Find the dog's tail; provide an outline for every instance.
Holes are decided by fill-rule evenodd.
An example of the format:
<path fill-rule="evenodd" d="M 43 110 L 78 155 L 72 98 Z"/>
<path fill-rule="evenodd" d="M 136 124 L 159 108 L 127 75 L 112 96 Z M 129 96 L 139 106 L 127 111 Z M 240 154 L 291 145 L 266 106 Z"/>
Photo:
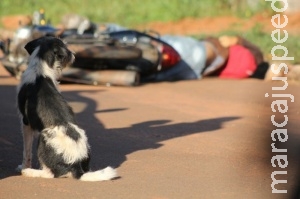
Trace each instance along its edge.
<path fill-rule="evenodd" d="M 117 169 L 115 169 L 111 167 L 107 167 L 101 170 L 90 172 L 85 173 L 81 176 L 80 180 L 85 181 L 101 181 L 110 180 L 115 178 L 118 177 L 116 170 Z"/>

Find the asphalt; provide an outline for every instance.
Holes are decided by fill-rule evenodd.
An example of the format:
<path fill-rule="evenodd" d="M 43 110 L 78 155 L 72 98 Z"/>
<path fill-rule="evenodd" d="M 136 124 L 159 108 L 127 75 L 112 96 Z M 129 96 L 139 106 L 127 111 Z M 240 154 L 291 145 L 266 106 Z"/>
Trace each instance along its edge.
<path fill-rule="evenodd" d="M 12 77 L 1 67 L 0 76 L 0 198 L 7 199 L 61 198 L 66 199 L 70 198 L 141 199 L 235 199 L 277 199 L 296 198 L 300 167 L 299 162 L 300 142 L 299 123 L 299 85 L 289 85 L 285 91 L 272 90 L 272 87 L 281 85 L 254 79 L 238 80 L 230 80 L 213 78 L 194 81 L 186 81 L 170 83 L 155 83 L 134 87 L 116 87 L 61 84 L 60 89 L 75 111 L 79 125 L 86 130 L 92 150 L 91 168 L 95 170 L 110 165 L 117 169 L 120 177 L 112 181 L 98 182 L 83 182 L 72 179 L 45 179 L 21 177 L 15 170 L 22 158 L 22 138 L 15 100 L 17 80 Z M 272 114 L 278 123 L 285 121 L 284 114 L 288 117 L 287 124 L 280 129 L 287 129 L 288 139 L 285 143 L 272 141 L 272 131 L 278 129 L 271 121 Z M 275 171 L 284 171 L 288 174 L 277 175 L 276 179 L 288 181 L 274 186 L 279 190 L 287 190 L 286 194 L 272 193 L 271 185 L 272 181 L 270 174 Z M 286 100 L 288 108 L 285 113 L 272 112 L 272 103 L 276 100 Z M 278 167 L 279 163 L 275 160 L 275 168 L 271 163 L 271 158 L 277 155 L 287 156 L 288 164 L 285 168 Z M 293 94 L 294 103 L 287 97 L 276 98 L 271 96 L 275 93 Z M 287 152 L 272 152 L 271 143 L 275 143 L 276 148 L 287 149 Z M 38 162 L 34 159 L 34 167 L 38 168 Z M 269 97 L 265 97 L 265 93 L 269 93 Z M 274 139 L 279 139 L 275 134 Z"/>

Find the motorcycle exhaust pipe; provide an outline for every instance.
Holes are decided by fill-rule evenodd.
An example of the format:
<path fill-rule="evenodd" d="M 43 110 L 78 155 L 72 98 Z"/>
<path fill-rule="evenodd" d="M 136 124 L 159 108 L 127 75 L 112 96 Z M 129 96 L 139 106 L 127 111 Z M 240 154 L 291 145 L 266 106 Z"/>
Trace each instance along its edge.
<path fill-rule="evenodd" d="M 95 85 L 117 86 L 135 86 L 139 85 L 140 81 L 140 76 L 138 72 L 137 71 L 119 70 L 101 70 L 95 71 L 76 68 L 67 68 L 63 70 L 62 76 L 60 80 L 62 81 L 78 83 L 84 84 Z"/>

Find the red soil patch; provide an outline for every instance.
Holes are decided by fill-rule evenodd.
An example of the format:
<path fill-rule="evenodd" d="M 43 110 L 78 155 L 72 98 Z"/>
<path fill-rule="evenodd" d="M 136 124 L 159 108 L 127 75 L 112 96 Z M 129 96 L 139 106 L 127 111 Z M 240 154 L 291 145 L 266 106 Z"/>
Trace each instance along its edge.
<path fill-rule="evenodd" d="M 264 31 L 270 32 L 275 29 L 271 22 L 272 15 L 261 14 L 253 17 L 249 19 L 243 19 L 233 16 L 208 17 L 199 19 L 187 18 L 179 21 L 165 22 L 154 22 L 138 27 L 143 29 L 147 28 L 157 31 L 162 34 L 180 34 L 184 35 L 207 34 L 213 34 L 217 33 L 221 31 L 230 30 L 240 30 L 245 31 L 250 29 L 254 27 L 255 25 L 260 24 Z M 300 33 L 300 12 L 296 13 L 287 14 L 288 20 L 288 25 L 284 29 L 288 31 L 288 33 L 296 35 Z M 282 22 L 284 20 L 282 17 Z"/>
<path fill-rule="evenodd" d="M 164 22 L 153 22 L 139 26 L 138 29 L 142 30 L 146 29 L 150 29 L 158 32 L 161 34 L 170 34 L 189 35 L 210 34 L 214 34 L 218 33 L 222 31 L 231 30 L 235 30 L 246 31 L 252 28 L 256 25 L 260 25 L 263 31 L 270 32 L 275 29 L 271 22 L 272 15 L 264 13 L 260 14 L 252 17 L 253 18 L 244 19 L 233 16 L 206 17 L 204 18 L 186 18 L 178 21 Z M 294 13 L 286 14 L 288 18 L 288 25 L 284 29 L 288 31 L 289 34 L 294 35 L 300 35 L 300 12 L 296 12 Z M 5 30 L 0 30 L 0 39 L 9 37 L 12 33 L 15 28 L 9 27 L 15 25 L 16 27 L 16 22 L 19 16 L 16 18 L 2 18 L 2 22 L 6 28 Z M 11 26 L 6 27 L 8 23 Z M 11 22 L 14 21 L 14 23 Z"/>

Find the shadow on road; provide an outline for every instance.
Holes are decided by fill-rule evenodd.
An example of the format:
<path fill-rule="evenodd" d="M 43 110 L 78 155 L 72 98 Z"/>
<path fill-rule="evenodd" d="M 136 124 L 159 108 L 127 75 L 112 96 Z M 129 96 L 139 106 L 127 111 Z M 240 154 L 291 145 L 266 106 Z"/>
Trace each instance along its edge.
<path fill-rule="evenodd" d="M 16 175 L 15 170 L 16 166 L 22 161 L 22 147 L 23 149 L 22 140 L 22 136 L 20 132 L 20 125 L 19 118 L 17 113 L 16 104 L 16 86 L 0 86 L 0 111 L 1 109 L 0 118 L 0 178 L 9 177 L 7 176 Z"/>
<path fill-rule="evenodd" d="M 216 130 L 222 128 L 223 123 L 234 120 L 239 119 L 239 117 L 227 117 L 215 118 L 186 123 L 168 124 L 171 120 L 164 120 L 160 119 L 133 124 L 129 127 L 110 129 L 105 129 L 104 125 L 95 117 L 95 113 L 103 113 L 129 110 L 125 107 L 118 107 L 108 110 L 96 110 L 97 106 L 96 102 L 89 98 L 80 95 L 81 91 L 71 91 L 67 92 L 63 92 L 63 94 L 69 102 L 79 102 L 87 105 L 81 112 L 77 113 L 76 117 L 80 126 L 86 130 L 92 150 L 92 156 L 91 167 L 93 170 L 105 167 L 109 165 L 114 167 L 118 167 L 125 161 L 128 154 L 141 150 L 148 149 L 156 149 L 164 145 L 160 142 L 167 140 L 197 133 L 201 133 Z M 22 136 L 20 132 L 20 122 L 17 114 L 15 86 L 0 86 L 0 92 L 4 97 L 0 97 L 0 106 L 1 110 L 0 121 L 1 126 L 0 137 L 0 179 L 15 175 L 19 175 L 15 170 L 16 166 L 21 163 L 22 157 Z M 33 167 L 39 167 L 35 156 L 34 156 Z M 87 91 L 85 90 L 81 92 L 99 92 L 97 91 Z"/>
<path fill-rule="evenodd" d="M 105 110 L 97 110 L 97 105 L 95 101 L 89 98 L 80 95 L 80 91 L 63 92 L 63 94 L 70 103 L 73 98 L 78 102 L 87 104 L 86 108 L 81 112 L 76 115 L 79 125 L 86 130 L 92 150 L 92 158 L 91 165 L 92 169 L 96 169 L 108 166 L 119 167 L 126 159 L 126 155 L 140 150 L 151 149 L 155 149 L 161 147 L 163 141 L 188 135 L 216 130 L 222 128 L 222 125 L 226 122 L 239 119 L 239 117 L 226 117 L 214 118 L 187 123 L 167 124 L 173 121 L 160 119 L 133 124 L 129 127 L 122 128 L 106 129 L 102 123 L 95 117 L 95 113 L 104 113 L 118 111 L 125 111 L 130 108 L 124 107 L 117 107 L 113 109 Z M 123 118 L 116 118 L 117 121 Z M 97 91 L 88 91 L 91 92 L 99 92 Z"/>

